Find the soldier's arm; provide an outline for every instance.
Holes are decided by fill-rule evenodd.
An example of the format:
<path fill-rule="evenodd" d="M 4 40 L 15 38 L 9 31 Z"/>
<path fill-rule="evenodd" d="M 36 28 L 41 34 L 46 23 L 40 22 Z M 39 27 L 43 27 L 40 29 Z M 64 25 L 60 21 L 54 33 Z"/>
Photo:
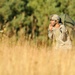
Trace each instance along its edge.
<path fill-rule="evenodd" d="M 67 30 L 65 26 L 63 25 L 62 24 L 60 28 L 61 34 L 59 38 L 58 37 L 59 41 L 63 44 L 61 45 L 64 45 L 66 40 L 67 40 Z"/>
<path fill-rule="evenodd" d="M 53 32 L 52 28 L 54 28 L 50 25 L 49 24 L 48 32 L 48 36 L 51 40 L 53 37 Z"/>
<path fill-rule="evenodd" d="M 66 33 L 67 31 L 66 27 L 63 25 L 61 25 L 60 30 L 62 33 Z"/>

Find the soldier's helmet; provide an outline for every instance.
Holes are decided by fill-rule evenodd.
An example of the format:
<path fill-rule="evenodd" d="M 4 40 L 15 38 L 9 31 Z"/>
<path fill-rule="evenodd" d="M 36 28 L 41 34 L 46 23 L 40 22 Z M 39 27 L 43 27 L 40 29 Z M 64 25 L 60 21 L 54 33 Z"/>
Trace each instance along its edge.
<path fill-rule="evenodd" d="M 57 14 L 54 14 L 50 16 L 50 20 L 58 20 L 59 22 L 60 18 Z"/>

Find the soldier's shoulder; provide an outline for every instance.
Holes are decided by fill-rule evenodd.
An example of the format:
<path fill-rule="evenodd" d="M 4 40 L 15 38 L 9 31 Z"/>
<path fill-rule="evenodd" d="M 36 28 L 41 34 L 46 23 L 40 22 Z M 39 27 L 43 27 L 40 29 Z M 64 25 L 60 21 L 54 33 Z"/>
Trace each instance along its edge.
<path fill-rule="evenodd" d="M 60 26 L 60 28 L 64 28 L 65 26 L 65 25 L 61 23 Z"/>
<path fill-rule="evenodd" d="M 62 23 L 60 23 L 61 28 L 62 26 L 66 26 Z"/>

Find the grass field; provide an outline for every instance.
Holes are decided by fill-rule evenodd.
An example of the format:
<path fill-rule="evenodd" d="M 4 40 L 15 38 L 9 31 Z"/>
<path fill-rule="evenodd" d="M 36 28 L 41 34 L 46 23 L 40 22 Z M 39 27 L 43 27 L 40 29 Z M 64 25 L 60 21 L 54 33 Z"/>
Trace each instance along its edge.
<path fill-rule="evenodd" d="M 9 42 L 9 45 L 7 41 L 3 41 L 5 42 L 0 43 L 0 75 L 75 75 L 75 52 L 74 50 L 70 51 L 54 51 L 50 49 L 50 48 L 46 46 L 42 46 L 38 47 L 38 46 L 30 42 L 25 41 L 25 43 L 10 44 Z"/>

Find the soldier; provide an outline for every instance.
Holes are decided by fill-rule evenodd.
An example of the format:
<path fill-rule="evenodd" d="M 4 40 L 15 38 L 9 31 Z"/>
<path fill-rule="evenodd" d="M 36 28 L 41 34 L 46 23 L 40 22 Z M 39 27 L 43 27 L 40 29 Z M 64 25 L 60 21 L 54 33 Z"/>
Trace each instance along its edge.
<path fill-rule="evenodd" d="M 53 39 L 53 49 L 58 50 L 64 49 L 63 50 L 65 49 L 68 50 L 72 49 L 72 44 L 70 38 L 64 25 L 62 24 L 61 19 L 57 14 L 53 14 L 50 18 L 50 22 L 48 30 L 48 36 L 52 41 Z"/>

